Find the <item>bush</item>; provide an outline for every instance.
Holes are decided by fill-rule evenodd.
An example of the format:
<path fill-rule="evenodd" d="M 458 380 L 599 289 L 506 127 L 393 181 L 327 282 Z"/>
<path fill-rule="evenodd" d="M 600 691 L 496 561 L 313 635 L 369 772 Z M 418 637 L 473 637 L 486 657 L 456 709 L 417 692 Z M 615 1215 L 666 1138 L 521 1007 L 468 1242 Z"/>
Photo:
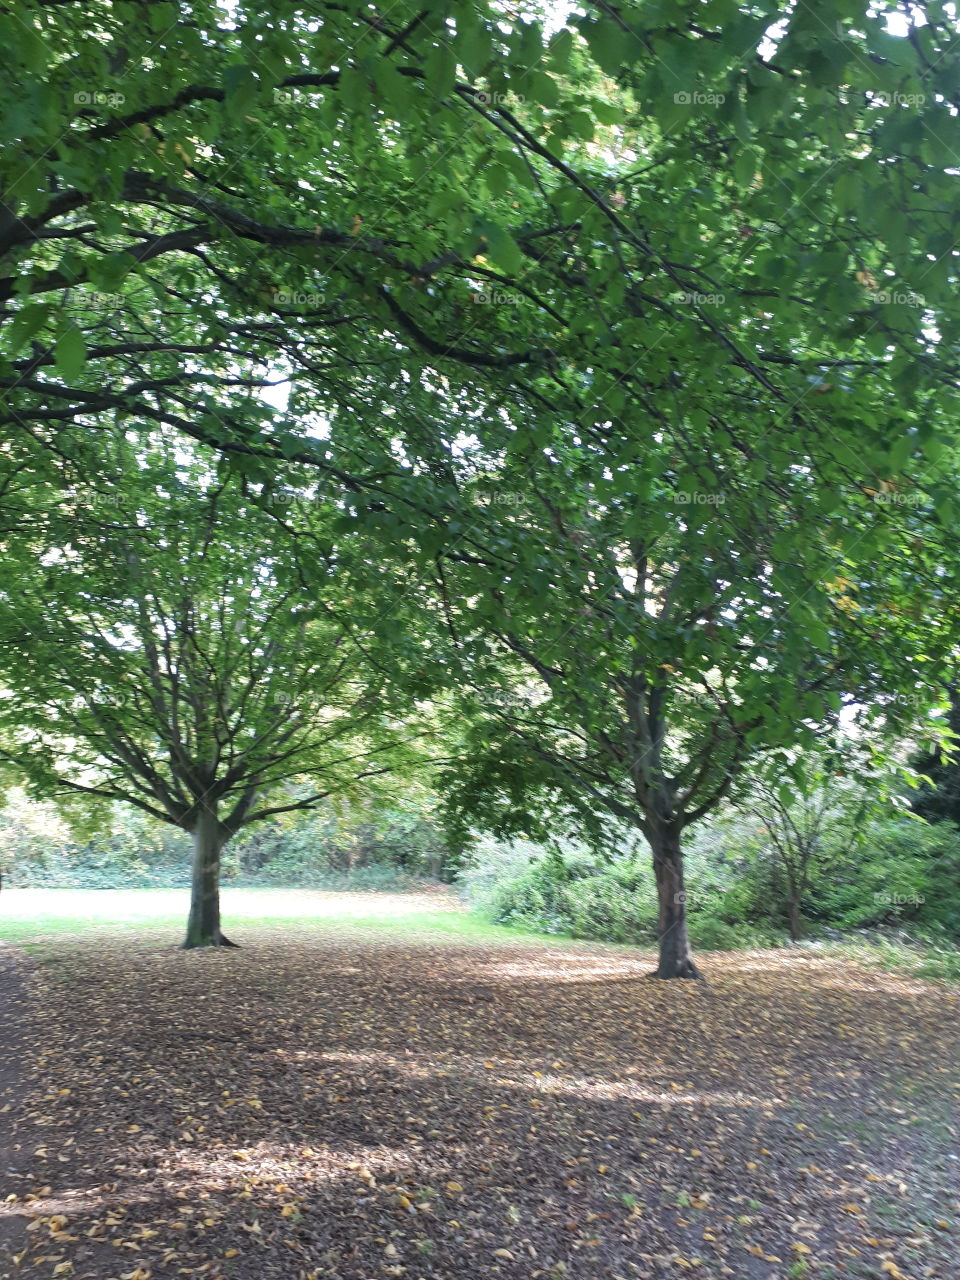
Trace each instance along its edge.
<path fill-rule="evenodd" d="M 519 842 L 503 845 L 484 840 L 475 843 L 470 866 L 458 879 L 467 898 L 495 923 L 517 926 L 540 932 L 615 943 L 652 946 L 657 938 L 657 898 L 652 870 L 640 856 L 627 856 L 601 863 L 581 849 L 571 848 L 562 854 Z M 775 930 L 747 926 L 737 914 L 739 900 L 733 886 L 727 890 L 719 886 L 725 877 L 697 875 L 693 878 L 708 885 L 708 890 L 688 894 L 688 929 L 695 947 L 718 950 L 780 942 Z"/>
<path fill-rule="evenodd" d="M 921 931 L 931 928 L 956 941 L 960 938 L 960 831 L 951 823 L 925 824 L 905 816 L 874 823 L 861 847 L 833 860 L 832 874 L 819 879 L 812 884 L 809 914 L 822 923 L 848 929 L 906 923 Z"/>
<path fill-rule="evenodd" d="M 461 874 L 460 883 L 468 898 L 496 923 L 518 925 L 542 932 L 616 942 L 647 942 L 655 929 L 656 907 L 642 873 L 632 859 L 608 866 L 599 865 L 588 855 L 574 848 L 564 856 L 556 851 L 546 852 L 536 846 L 517 843 L 501 846 L 486 842 L 473 850 L 471 869 Z"/>
<path fill-rule="evenodd" d="M 459 864 L 459 851 L 449 848 L 426 793 L 415 793 L 373 811 L 363 809 L 336 811 L 331 807 L 290 814 L 242 831 L 224 850 L 222 870 L 224 883 L 329 888 L 403 888 L 423 878 L 453 879 Z M 191 840 L 188 834 L 127 806 L 107 807 L 73 827 L 52 806 L 31 802 L 20 791 L 12 791 L 0 813 L 0 847 L 4 852 L 4 883 L 26 887 L 122 888 L 184 887 L 190 879 Z"/>

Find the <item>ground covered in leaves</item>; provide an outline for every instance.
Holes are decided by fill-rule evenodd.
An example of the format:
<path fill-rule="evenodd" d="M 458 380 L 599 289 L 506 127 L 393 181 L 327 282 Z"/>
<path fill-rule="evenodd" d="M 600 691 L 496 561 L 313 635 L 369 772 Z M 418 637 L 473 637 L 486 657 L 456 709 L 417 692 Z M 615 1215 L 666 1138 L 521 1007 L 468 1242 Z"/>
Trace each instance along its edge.
<path fill-rule="evenodd" d="M 0 1075 L 0 1123 L 13 1120 L 0 1213 L 0 1277 L 149 1278 L 403 1280 L 602 1280 L 688 1276 L 704 1280 L 791 1280 L 837 1276 L 950 1280 L 960 1274 L 959 990 L 792 951 L 701 956 L 707 984 L 650 981 L 651 956 L 593 945 L 474 942 L 307 928 L 300 924 L 246 931 L 242 951 L 182 953 L 161 933 L 56 938 L 43 952 L 21 957 L 19 994 L 5 981 L 4 1031 L 21 1042 L 22 1081 Z"/>

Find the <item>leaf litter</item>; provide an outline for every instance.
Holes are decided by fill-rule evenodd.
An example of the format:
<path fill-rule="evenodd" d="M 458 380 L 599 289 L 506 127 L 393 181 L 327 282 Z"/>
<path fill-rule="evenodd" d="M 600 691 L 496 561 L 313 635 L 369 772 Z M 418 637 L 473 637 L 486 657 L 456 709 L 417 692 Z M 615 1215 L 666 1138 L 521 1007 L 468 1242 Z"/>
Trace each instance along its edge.
<path fill-rule="evenodd" d="M 5 1173 L 3 1214 L 27 1230 L 8 1234 L 0 1275 L 88 1280 L 320 1280 L 473 1280 L 652 1280 L 688 1276 L 704 1280 L 788 1280 L 848 1276 L 879 1280 L 950 1280 L 960 1274 L 958 990 L 792 951 L 709 956 L 706 983 L 652 982 L 647 955 L 593 945 L 412 945 L 374 936 L 337 938 L 292 929 L 252 932 L 241 951 L 179 952 L 145 936 L 133 943 L 119 935 L 57 942 L 57 962 L 28 967 L 16 1026 L 25 1080 L 13 1118 L 14 1167 Z"/>

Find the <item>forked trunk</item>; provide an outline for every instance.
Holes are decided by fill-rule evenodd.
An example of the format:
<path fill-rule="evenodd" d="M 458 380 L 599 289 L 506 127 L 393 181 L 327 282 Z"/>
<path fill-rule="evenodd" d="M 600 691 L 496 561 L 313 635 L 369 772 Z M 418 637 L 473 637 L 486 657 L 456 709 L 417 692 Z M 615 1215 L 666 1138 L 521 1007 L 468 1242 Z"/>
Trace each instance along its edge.
<path fill-rule="evenodd" d="M 220 923 L 219 883 L 220 879 L 220 853 L 224 843 L 215 807 L 202 807 L 193 831 L 193 857 L 191 905 L 184 948 L 236 946 L 221 933 Z"/>
<path fill-rule="evenodd" d="M 658 918 L 659 966 L 653 976 L 664 979 L 673 978 L 695 979 L 702 977 L 692 959 L 686 925 L 686 898 L 684 884 L 682 855 L 679 835 L 672 832 L 659 832 L 651 842 L 658 894 L 659 912 Z"/>

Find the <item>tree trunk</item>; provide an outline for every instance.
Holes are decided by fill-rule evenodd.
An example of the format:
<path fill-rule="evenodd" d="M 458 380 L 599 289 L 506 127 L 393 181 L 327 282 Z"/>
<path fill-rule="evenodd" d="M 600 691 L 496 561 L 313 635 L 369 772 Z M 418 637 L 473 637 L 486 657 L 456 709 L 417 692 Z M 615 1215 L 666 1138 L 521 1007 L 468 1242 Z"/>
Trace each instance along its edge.
<path fill-rule="evenodd" d="M 679 833 L 659 832 L 651 842 L 658 893 L 659 910 L 658 923 L 659 953 L 659 967 L 652 976 L 663 979 L 674 978 L 696 979 L 702 977 L 692 959 L 686 927 L 686 902 L 684 886 L 682 854 Z"/>
<path fill-rule="evenodd" d="M 193 833 L 193 860 L 191 905 L 184 948 L 236 946 L 221 933 L 220 922 L 219 884 L 220 878 L 220 853 L 224 843 L 215 805 L 201 807 Z"/>
<path fill-rule="evenodd" d="M 791 941 L 796 942 L 800 940 L 802 933 L 800 910 L 800 906 L 799 901 L 795 898 L 791 897 L 788 903 L 788 924 L 789 934 Z"/>

